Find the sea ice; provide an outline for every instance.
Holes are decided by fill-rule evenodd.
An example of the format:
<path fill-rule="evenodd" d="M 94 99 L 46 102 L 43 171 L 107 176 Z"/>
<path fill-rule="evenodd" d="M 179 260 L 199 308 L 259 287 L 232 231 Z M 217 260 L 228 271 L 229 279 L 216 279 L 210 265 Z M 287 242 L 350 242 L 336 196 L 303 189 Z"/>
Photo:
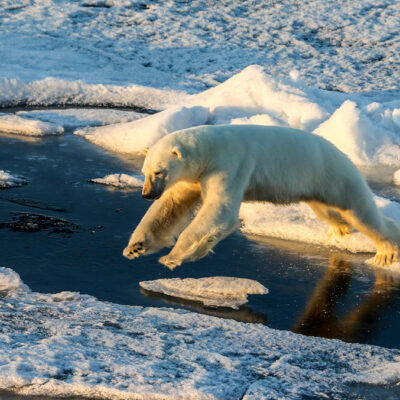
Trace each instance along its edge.
<path fill-rule="evenodd" d="M 134 121 L 146 115 L 138 112 L 113 109 L 87 108 L 72 108 L 56 109 L 36 110 L 24 110 L 16 112 L 17 115 L 21 117 L 35 119 L 63 126 L 65 130 L 72 130 L 89 126 L 99 126 Z"/>
<path fill-rule="evenodd" d="M 208 109 L 203 107 L 196 106 L 191 108 L 183 107 L 173 107 L 161 112 L 132 122 L 116 124 L 100 127 L 83 129 L 75 131 L 75 134 L 83 136 L 84 138 L 93 143 L 109 150 L 120 153 L 138 153 L 150 146 L 165 135 L 174 131 L 206 123 L 209 116 Z"/>
<path fill-rule="evenodd" d="M 150 291 L 162 293 L 171 296 L 178 297 L 189 300 L 202 302 L 205 306 L 222 307 L 229 307 L 235 309 L 248 302 L 247 294 L 268 294 L 268 289 L 256 281 L 248 279 L 231 277 L 215 276 L 217 277 L 208 277 L 195 279 L 191 278 L 179 279 L 181 278 L 161 279 L 150 281 L 144 281 L 140 282 L 140 286 L 145 289 Z"/>
<path fill-rule="evenodd" d="M 4 189 L 8 188 L 17 187 L 25 185 L 27 181 L 24 177 L 12 175 L 4 170 L 0 170 L 0 189 Z"/>
<path fill-rule="evenodd" d="M 4 115 L 0 115 L 0 132 L 6 133 L 26 135 L 29 136 L 38 136 L 57 135 L 62 134 L 64 130 L 62 126 L 43 121 L 24 118 L 16 115 L 8 114 L 9 115 L 2 114 Z"/>
<path fill-rule="evenodd" d="M 109 185 L 115 187 L 124 189 L 125 188 L 138 188 L 143 187 L 143 177 L 133 176 L 121 173 L 123 174 L 113 174 L 107 175 L 102 178 L 95 178 L 90 180 L 91 182 L 105 185 Z"/>
<path fill-rule="evenodd" d="M 122 305 L 99 301 L 91 296 L 68 292 L 49 294 L 31 292 L 15 272 L 7 268 L 0 268 L 0 388 L 31 396 L 37 395 L 127 400 L 186 399 L 198 400 L 281 399 L 327 398 L 341 400 L 357 389 L 353 385 L 368 385 L 370 393 L 380 389 L 395 397 L 400 379 L 400 351 L 375 346 L 345 343 L 340 341 L 304 336 L 285 331 L 274 330 L 262 324 L 244 323 L 198 314 L 181 309 L 149 308 Z"/>

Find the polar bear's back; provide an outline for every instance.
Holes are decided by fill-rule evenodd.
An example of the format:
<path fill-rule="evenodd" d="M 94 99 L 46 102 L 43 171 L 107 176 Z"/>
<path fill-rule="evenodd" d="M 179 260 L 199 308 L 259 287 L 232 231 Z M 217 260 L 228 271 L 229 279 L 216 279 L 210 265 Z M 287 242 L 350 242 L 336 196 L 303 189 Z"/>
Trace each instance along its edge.
<path fill-rule="evenodd" d="M 195 146 L 198 151 L 213 155 L 216 169 L 229 170 L 234 174 L 233 167 L 250 170 L 248 188 L 245 195 L 246 200 L 270 201 L 276 203 L 289 203 L 295 201 L 315 199 L 320 200 L 326 200 L 334 197 L 338 188 L 344 186 L 367 185 L 358 170 L 346 156 L 332 144 L 320 136 L 292 128 L 256 125 L 208 125 L 183 130 L 175 133 L 179 141 L 183 141 Z M 205 159 L 202 153 L 200 159 Z"/>

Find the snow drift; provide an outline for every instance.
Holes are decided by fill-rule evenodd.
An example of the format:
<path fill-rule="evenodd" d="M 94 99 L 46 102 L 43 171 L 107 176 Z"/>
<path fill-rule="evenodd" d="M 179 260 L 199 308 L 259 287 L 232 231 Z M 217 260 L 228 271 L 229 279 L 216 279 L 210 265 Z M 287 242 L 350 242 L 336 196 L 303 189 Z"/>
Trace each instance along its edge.
<path fill-rule="evenodd" d="M 171 132 L 193 126 L 205 124 L 209 116 L 207 108 L 195 106 L 190 108 L 184 107 L 174 107 L 153 115 L 131 122 L 111 125 L 95 128 L 89 128 L 76 131 L 75 133 L 82 136 L 89 141 L 93 143 L 109 150 L 121 153 L 137 153 L 150 146 L 162 137 Z"/>

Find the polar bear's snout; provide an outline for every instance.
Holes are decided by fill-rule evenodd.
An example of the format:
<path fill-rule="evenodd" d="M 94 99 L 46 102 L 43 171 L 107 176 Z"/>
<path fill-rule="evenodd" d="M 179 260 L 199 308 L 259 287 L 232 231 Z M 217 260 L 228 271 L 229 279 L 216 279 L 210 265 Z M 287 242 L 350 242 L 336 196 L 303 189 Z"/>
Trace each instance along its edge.
<path fill-rule="evenodd" d="M 142 192 L 142 197 L 146 199 L 153 200 L 155 200 L 161 197 L 161 196 L 164 191 L 166 185 L 165 178 L 164 176 L 154 176 L 153 180 L 151 178 L 146 176 Z"/>

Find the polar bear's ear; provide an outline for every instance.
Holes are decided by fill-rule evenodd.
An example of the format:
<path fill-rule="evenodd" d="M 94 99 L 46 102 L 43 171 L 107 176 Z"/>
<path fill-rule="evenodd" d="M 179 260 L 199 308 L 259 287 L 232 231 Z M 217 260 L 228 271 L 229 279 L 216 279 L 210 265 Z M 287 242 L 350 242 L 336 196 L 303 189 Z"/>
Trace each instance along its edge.
<path fill-rule="evenodd" d="M 148 152 L 149 148 L 143 148 L 140 152 L 144 155 L 146 156 Z"/>
<path fill-rule="evenodd" d="M 183 153 L 181 149 L 182 148 L 177 147 L 174 147 L 171 152 L 173 156 L 177 157 L 179 159 L 183 159 Z"/>

